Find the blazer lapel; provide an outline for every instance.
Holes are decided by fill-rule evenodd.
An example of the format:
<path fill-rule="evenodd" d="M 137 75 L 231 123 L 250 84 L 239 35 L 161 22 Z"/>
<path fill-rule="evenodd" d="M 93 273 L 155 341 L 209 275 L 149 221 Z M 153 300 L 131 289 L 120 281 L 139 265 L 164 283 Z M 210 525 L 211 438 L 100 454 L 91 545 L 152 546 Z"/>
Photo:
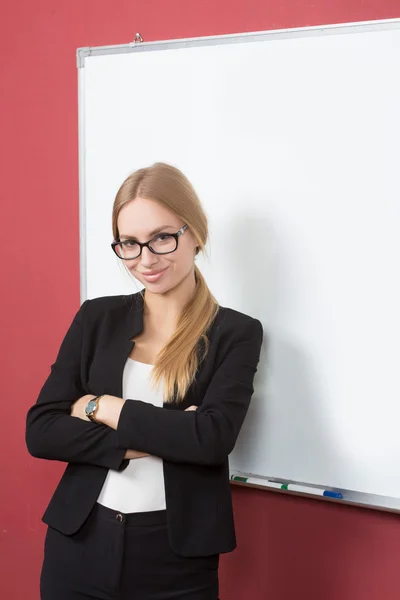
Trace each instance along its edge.
<path fill-rule="evenodd" d="M 91 393 L 108 394 L 122 397 L 123 372 L 128 357 L 134 346 L 132 339 L 143 330 L 143 301 L 140 293 L 126 298 L 126 308 L 122 312 L 121 307 L 107 312 L 102 325 L 102 340 L 104 340 L 104 346 L 96 348 L 90 372 L 90 384 L 93 390 Z"/>

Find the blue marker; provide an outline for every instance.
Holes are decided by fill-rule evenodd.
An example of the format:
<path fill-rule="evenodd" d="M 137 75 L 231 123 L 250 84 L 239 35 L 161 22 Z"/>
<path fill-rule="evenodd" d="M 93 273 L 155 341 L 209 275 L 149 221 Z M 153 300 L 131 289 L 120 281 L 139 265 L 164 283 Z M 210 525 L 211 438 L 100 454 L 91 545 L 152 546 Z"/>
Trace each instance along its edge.
<path fill-rule="evenodd" d="M 342 499 L 343 497 L 341 493 L 328 490 L 325 490 L 323 495 L 327 497 L 329 497 L 338 499 Z"/>

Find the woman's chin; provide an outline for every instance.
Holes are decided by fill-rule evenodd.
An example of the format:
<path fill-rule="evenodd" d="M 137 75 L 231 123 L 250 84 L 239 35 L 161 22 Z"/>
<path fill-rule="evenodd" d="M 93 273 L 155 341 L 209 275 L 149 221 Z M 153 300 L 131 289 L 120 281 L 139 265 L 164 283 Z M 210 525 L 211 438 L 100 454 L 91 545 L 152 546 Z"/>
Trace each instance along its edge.
<path fill-rule="evenodd" d="M 171 289 L 176 286 L 170 284 L 172 283 L 170 282 L 165 282 L 159 283 L 155 282 L 141 281 L 143 285 L 150 293 L 155 294 L 163 294 L 171 290 Z"/>

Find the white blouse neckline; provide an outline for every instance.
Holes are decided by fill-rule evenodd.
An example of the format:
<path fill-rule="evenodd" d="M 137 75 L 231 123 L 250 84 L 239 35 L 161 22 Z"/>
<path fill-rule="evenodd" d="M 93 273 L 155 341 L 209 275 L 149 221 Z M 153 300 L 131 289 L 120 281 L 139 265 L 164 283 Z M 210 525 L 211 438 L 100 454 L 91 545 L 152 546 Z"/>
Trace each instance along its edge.
<path fill-rule="evenodd" d="M 146 363 L 139 361 L 136 360 L 129 357 L 128 356 L 128 360 L 139 365 L 142 365 L 146 367 L 154 367 L 154 365 L 152 364 Z"/>

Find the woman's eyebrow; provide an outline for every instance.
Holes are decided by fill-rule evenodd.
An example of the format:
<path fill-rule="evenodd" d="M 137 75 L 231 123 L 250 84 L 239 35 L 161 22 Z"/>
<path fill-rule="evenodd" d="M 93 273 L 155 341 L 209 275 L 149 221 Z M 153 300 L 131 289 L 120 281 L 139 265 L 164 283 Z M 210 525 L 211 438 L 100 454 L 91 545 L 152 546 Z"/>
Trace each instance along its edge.
<path fill-rule="evenodd" d="M 160 232 L 165 231 L 165 229 L 172 228 L 174 227 L 169 225 L 168 225 L 164 225 L 150 232 L 149 235 L 151 237 L 155 235 Z M 130 235 L 126 235 L 121 233 L 120 236 L 120 238 L 127 238 L 136 240 L 138 239 L 134 236 Z"/>

